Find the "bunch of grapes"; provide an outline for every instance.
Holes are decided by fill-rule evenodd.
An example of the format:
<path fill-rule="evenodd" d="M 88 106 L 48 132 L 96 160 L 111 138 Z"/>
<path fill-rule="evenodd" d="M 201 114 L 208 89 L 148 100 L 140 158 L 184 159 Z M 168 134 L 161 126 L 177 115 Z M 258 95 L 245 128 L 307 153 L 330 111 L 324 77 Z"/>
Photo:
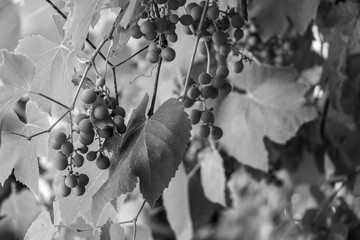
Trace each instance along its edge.
<path fill-rule="evenodd" d="M 108 90 L 105 85 L 105 78 L 99 77 L 96 82 L 96 89 L 86 89 L 81 92 L 81 101 L 89 107 L 87 112 L 76 115 L 74 123 L 72 125 L 72 133 L 68 136 L 63 132 L 58 133 L 53 140 L 52 146 L 57 152 L 55 158 L 54 165 L 58 170 L 62 171 L 67 169 L 68 173 L 63 179 L 63 181 L 58 187 L 58 191 L 59 195 L 66 197 L 72 192 L 79 197 L 85 193 L 85 187 L 88 183 L 89 179 L 87 175 L 83 173 L 79 174 L 75 169 L 83 166 L 85 159 L 89 161 L 95 161 L 97 167 L 102 170 L 108 169 L 110 165 L 110 159 L 105 153 L 105 143 L 117 135 L 126 133 L 126 127 L 124 118 L 126 113 L 123 107 L 119 106 L 118 101 L 113 97 L 109 96 Z M 88 145 L 92 144 L 95 140 L 99 140 L 99 148 L 95 151 L 89 151 Z M 73 138 L 73 134 L 78 134 L 80 147 L 74 148 Z"/>
<path fill-rule="evenodd" d="M 186 0 L 155 0 L 148 3 L 140 15 L 138 23 L 131 28 L 131 34 L 133 38 L 138 39 L 144 37 L 146 40 L 153 41 L 149 46 L 146 58 L 151 63 L 157 63 L 160 57 L 161 56 L 164 61 L 169 62 L 174 61 L 176 54 L 174 49 L 168 46 L 168 42 L 177 42 L 178 37 L 175 31 L 177 22 L 179 21 L 179 16 L 173 12 L 185 4 Z"/>
<path fill-rule="evenodd" d="M 186 97 L 184 100 L 184 107 L 191 107 L 197 101 L 203 102 L 204 110 L 193 109 L 190 113 L 190 117 L 192 124 L 197 124 L 201 122 L 202 125 L 198 127 L 198 135 L 203 138 L 211 136 L 215 141 L 222 137 L 223 133 L 222 129 L 214 124 L 214 120 L 213 108 L 205 108 L 205 101 L 208 99 L 216 99 L 219 95 L 226 96 L 232 91 L 232 87 L 227 78 L 229 74 L 229 69 L 227 66 L 227 59 L 231 52 L 236 57 L 241 55 L 236 43 L 243 38 L 244 34 L 242 28 L 245 24 L 244 20 L 233 8 L 221 11 L 215 1 L 211 1 L 202 20 L 202 28 L 199 33 L 203 37 L 204 41 L 200 42 L 198 49 L 200 54 L 212 57 L 212 48 L 215 52 L 215 59 L 217 63 L 217 70 L 212 74 L 208 71 L 204 72 L 199 75 L 197 81 L 188 89 Z M 185 27 L 185 32 L 189 34 L 195 34 L 194 29 L 198 28 L 205 5 L 205 0 L 199 3 L 191 3 L 186 6 L 187 14 L 183 21 L 179 20 Z M 242 58 L 234 63 L 235 72 L 240 73 L 243 69 L 243 56 Z"/>
<path fill-rule="evenodd" d="M 295 40 L 299 37 L 292 31 L 288 31 L 282 36 L 274 36 L 267 41 L 263 42 L 260 37 L 257 29 L 254 23 L 250 23 L 245 27 L 246 36 L 243 41 L 239 42 L 239 45 L 241 45 L 249 51 L 261 62 L 269 65 L 273 65 L 281 67 L 291 65 L 296 45 Z"/>

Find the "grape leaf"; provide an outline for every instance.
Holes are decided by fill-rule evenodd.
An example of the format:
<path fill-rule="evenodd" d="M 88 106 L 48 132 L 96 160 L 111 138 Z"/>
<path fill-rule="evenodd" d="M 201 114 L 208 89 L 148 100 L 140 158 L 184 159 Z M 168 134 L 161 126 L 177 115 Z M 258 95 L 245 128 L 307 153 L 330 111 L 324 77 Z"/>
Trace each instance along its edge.
<path fill-rule="evenodd" d="M 253 63 L 250 65 L 246 65 L 242 74 L 237 77 L 233 76 L 230 78 L 236 78 L 234 84 L 242 89 L 246 90 L 246 94 L 239 94 L 235 93 L 226 98 L 220 105 L 217 115 L 217 123 L 223 128 L 224 136 L 221 141 L 225 148 L 239 161 L 250 166 L 264 171 L 268 171 L 268 166 L 267 153 L 262 139 L 266 136 L 275 142 L 282 143 L 293 137 L 298 129 L 302 124 L 315 118 L 316 114 L 314 107 L 307 105 L 303 96 L 307 89 L 306 85 L 295 82 L 297 76 L 296 71 L 291 68 L 280 68 L 263 66 Z"/>
<path fill-rule="evenodd" d="M 15 105 L 17 101 L 27 93 L 29 92 L 31 83 L 35 74 L 35 68 L 30 60 L 26 57 L 22 55 L 17 55 L 10 53 L 3 49 L 1 52 L 3 58 L 3 62 L 0 66 L 0 144 L 2 143 L 1 138 L 1 130 L 3 126 L 4 122 L 7 118 L 11 119 L 16 118 L 16 115 L 12 109 Z"/>
<path fill-rule="evenodd" d="M 15 52 L 23 54 L 28 57 L 34 62 L 36 69 L 35 77 L 31 86 L 31 90 L 34 92 L 38 92 L 50 97 L 66 105 L 69 105 L 72 99 L 74 89 L 74 84 L 72 84 L 71 79 L 72 72 L 75 67 L 75 60 L 68 49 L 62 45 L 53 42 L 39 35 L 27 37 L 20 41 L 18 46 L 15 51 Z M 37 102 L 42 109 L 49 112 L 52 103 L 44 98 L 36 95 L 31 95 L 32 99 Z"/>
<path fill-rule="evenodd" d="M 177 240 L 188 240 L 192 239 L 193 235 L 193 229 L 192 222 L 190 214 L 190 209 L 188 187 L 188 183 L 186 174 L 182 164 L 177 171 L 175 176 L 170 183 L 168 189 L 165 190 L 163 196 L 163 203 L 166 210 L 167 218 L 169 222 L 171 227 L 175 233 Z"/>
<path fill-rule="evenodd" d="M 205 195 L 211 202 L 222 204 L 220 205 L 226 206 L 225 197 L 225 189 L 226 181 L 225 170 L 223 166 L 223 160 L 218 151 L 210 148 L 206 148 L 198 154 L 198 159 L 200 163 L 201 169 L 201 183 L 204 190 Z"/>
<path fill-rule="evenodd" d="M 170 180 L 174 175 L 180 163 L 187 144 L 189 140 L 191 126 L 187 114 L 183 111 L 183 107 L 177 99 L 170 99 L 160 106 L 153 116 L 146 121 L 145 112 L 149 97 L 146 94 L 142 101 L 132 115 L 128 125 L 128 129 L 123 138 L 122 143 L 118 151 L 113 158 L 114 163 L 111 167 L 109 179 L 105 183 L 93 197 L 92 210 L 93 221 L 96 221 L 104 205 L 122 194 L 132 191 L 135 187 L 138 176 L 140 180 L 140 190 L 145 200 L 152 206 L 167 186 Z"/>
<path fill-rule="evenodd" d="M 36 220 L 32 223 L 25 236 L 24 240 L 40 240 L 38 239 L 45 240 L 52 240 L 53 238 L 53 234 L 57 231 L 57 227 L 54 226 L 51 221 L 50 214 L 48 211 L 42 211 Z"/>
<path fill-rule="evenodd" d="M 265 41 L 269 40 L 272 36 L 284 34 L 288 30 L 289 26 L 294 26 L 295 30 L 302 36 L 307 28 L 309 23 L 316 17 L 317 10 L 320 0 L 270 0 L 264 1 L 258 0 L 254 0 L 251 4 L 249 14 L 250 18 L 254 18 L 254 21 L 258 29 L 258 31 L 263 40 Z"/>
<path fill-rule="evenodd" d="M 33 193 L 26 189 L 25 189 L 18 193 L 17 194 L 14 188 L 9 198 L 4 201 L 1 207 L 1 215 L 4 215 L 14 220 L 15 221 L 20 238 L 18 239 L 23 239 L 27 231 L 31 225 L 39 215 L 41 211 L 41 209 L 36 200 Z"/>
<path fill-rule="evenodd" d="M 0 4 L 0 28 L 2 31 L 0 37 L 0 49 L 6 48 L 4 49 L 12 50 L 16 48 L 17 42 L 20 38 L 21 30 L 21 21 L 19 13 L 19 10 L 14 3 L 10 0 L 3 0 Z M 1 55 L 0 57 L 0 62 L 1 60 Z"/>
<path fill-rule="evenodd" d="M 102 1 L 100 0 L 74 0 L 73 4 L 73 8 L 72 8 L 70 13 L 64 26 L 65 34 L 63 41 L 66 45 L 67 42 L 71 41 L 72 48 L 74 52 L 80 51 L 84 43 L 86 38 L 89 31 L 89 27 L 95 25 L 98 20 Z"/>
<path fill-rule="evenodd" d="M 122 228 L 120 224 L 116 223 L 113 222 L 109 220 L 101 228 L 100 240 L 125 240 L 125 235 L 124 228 Z"/>
<path fill-rule="evenodd" d="M 27 103 L 26 108 L 27 123 L 21 122 L 16 115 L 6 121 L 3 127 L 3 142 L 0 148 L 0 183 L 4 183 L 8 176 L 12 173 L 12 169 L 14 168 L 14 172 L 16 179 L 20 181 L 24 184 L 29 187 L 32 192 L 36 194 L 38 193 L 39 172 L 38 157 L 43 157 L 47 156 L 49 134 L 47 133 L 42 134 L 33 138 L 29 141 L 24 137 L 19 135 L 30 136 L 48 129 L 50 126 L 47 113 L 41 112 L 36 103 L 31 101 Z"/>

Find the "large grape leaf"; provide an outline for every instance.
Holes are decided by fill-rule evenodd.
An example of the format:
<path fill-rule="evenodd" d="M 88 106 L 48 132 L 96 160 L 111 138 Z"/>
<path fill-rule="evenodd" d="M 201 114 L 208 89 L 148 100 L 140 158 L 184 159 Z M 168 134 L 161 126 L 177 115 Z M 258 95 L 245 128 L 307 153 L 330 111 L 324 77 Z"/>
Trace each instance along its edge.
<path fill-rule="evenodd" d="M 190 208 L 188 186 L 188 180 L 183 166 L 181 164 L 177 171 L 175 176 L 170 183 L 168 189 L 165 190 L 163 196 L 163 201 L 169 223 L 175 234 L 177 240 L 188 240 L 192 239 L 193 235 L 193 227 L 191 218 L 190 213 Z"/>
<path fill-rule="evenodd" d="M 76 52 L 80 51 L 84 43 L 89 31 L 89 27 L 95 25 L 98 20 L 99 16 L 100 9 L 102 4 L 102 0 L 73 0 L 73 4 L 68 5 L 72 5 L 72 9 L 64 26 L 65 34 L 63 42 L 66 46 L 69 41 L 71 42 L 72 49 Z"/>
<path fill-rule="evenodd" d="M 31 84 L 35 74 L 35 68 L 32 62 L 26 57 L 22 55 L 17 55 L 10 53 L 5 50 L 2 50 L 1 53 L 3 60 L 2 64 L 0 66 L 0 144 L 2 143 L 1 134 L 1 130 L 4 122 L 7 118 L 9 119 L 17 117 L 12 109 L 15 105 L 17 101 L 27 93 L 29 92 Z"/>
<path fill-rule="evenodd" d="M 198 154 L 198 158 L 200 162 L 201 178 L 201 182 L 204 192 L 205 196 L 212 202 L 222 204 L 220 205 L 226 206 L 225 195 L 226 178 L 225 174 L 225 170 L 223 164 L 223 160 L 219 152 L 210 148 L 206 148 Z"/>
<path fill-rule="evenodd" d="M 284 143 L 293 136 L 302 124 L 315 118 L 316 112 L 314 107 L 306 104 L 304 97 L 307 87 L 303 84 L 296 82 L 297 72 L 291 68 L 285 68 L 267 67 L 253 63 L 250 65 L 246 65 L 242 74 L 233 76 L 234 84 L 242 89 L 246 90 L 245 94 L 233 93 L 220 104 L 216 122 L 223 128 L 224 135 L 221 141 L 225 148 L 241 162 L 255 168 L 266 171 L 268 170 L 268 166 L 267 153 L 263 141 L 265 136 L 278 143 Z"/>
<path fill-rule="evenodd" d="M 16 179 L 20 181 L 30 188 L 31 191 L 37 194 L 38 190 L 39 174 L 38 157 L 46 157 L 47 155 L 49 134 L 47 133 L 42 134 L 33 138 L 29 141 L 24 137 L 18 135 L 20 134 L 26 136 L 31 136 L 44 130 L 47 130 L 50 126 L 47 113 L 40 111 L 36 103 L 31 101 L 27 103 L 26 108 L 27 123 L 20 121 L 16 115 L 8 119 L 4 122 L 2 137 L 3 142 L 0 148 L 0 183 L 3 184 L 7 178 L 12 172 L 13 168 Z"/>
<path fill-rule="evenodd" d="M 111 167 L 109 179 L 105 183 L 93 197 L 92 212 L 93 221 L 96 221 L 104 205 L 120 195 L 131 191 L 136 187 L 137 177 L 140 179 L 140 190 L 145 200 L 152 206 L 168 185 L 169 181 L 174 175 L 180 163 L 190 136 L 191 125 L 187 115 L 183 110 L 181 103 L 176 99 L 170 99 L 160 106 L 153 116 L 148 120 L 146 120 L 145 113 L 149 97 L 146 94 L 141 103 L 133 113 L 129 122 L 127 131 L 125 134 L 118 152 L 113 158 L 113 164 Z"/>
<path fill-rule="evenodd" d="M 302 35 L 305 31 L 309 24 L 316 16 L 317 10 L 320 0 L 268 0 L 264 1 L 260 0 L 255 0 L 251 3 L 251 7 L 249 13 L 250 18 L 253 18 L 259 31 L 258 31 L 263 40 L 266 41 L 273 36 L 283 34 L 290 26 L 294 26 L 295 30 Z"/>
<path fill-rule="evenodd" d="M 69 105 L 72 100 L 73 92 L 75 88 L 71 81 L 71 76 L 73 73 L 75 66 L 75 60 L 72 54 L 70 56 L 70 50 L 60 44 L 55 43 L 39 35 L 27 37 L 21 40 L 15 52 L 23 54 L 32 60 L 36 69 L 34 79 L 31 86 L 32 91 L 41 93 L 50 97 L 64 104 L 68 104 Z M 52 104 L 52 103 L 44 98 L 36 95 L 30 96 L 38 103 L 41 108 L 49 112 Z"/>

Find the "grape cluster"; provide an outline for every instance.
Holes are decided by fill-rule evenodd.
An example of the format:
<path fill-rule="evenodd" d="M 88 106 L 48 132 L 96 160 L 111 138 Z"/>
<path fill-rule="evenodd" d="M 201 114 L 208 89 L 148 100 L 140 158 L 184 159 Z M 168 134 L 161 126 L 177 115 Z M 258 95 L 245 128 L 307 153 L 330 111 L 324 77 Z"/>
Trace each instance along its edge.
<path fill-rule="evenodd" d="M 72 192 L 79 197 L 85 193 L 85 187 L 88 183 L 89 179 L 87 175 L 83 173 L 80 174 L 73 169 L 82 167 L 85 159 L 89 161 L 95 161 L 97 167 L 102 170 L 108 169 L 111 163 L 109 158 L 105 153 L 105 148 L 104 143 L 116 135 L 123 134 L 127 131 L 124 118 L 126 113 L 123 107 L 119 106 L 118 101 L 113 97 L 109 96 L 108 91 L 105 85 L 105 78 L 99 77 L 96 81 L 96 85 L 97 89 L 86 89 L 81 92 L 81 101 L 88 106 L 88 112 L 77 114 L 72 125 L 73 134 L 68 136 L 62 132 L 58 133 L 53 140 L 52 147 L 56 150 L 60 150 L 56 153 L 54 165 L 60 171 L 67 169 L 68 173 L 64 178 L 62 183 L 58 187 L 58 191 L 60 195 L 66 197 Z M 88 145 L 92 144 L 96 138 L 99 142 L 99 148 L 95 151 L 89 151 Z M 80 146 L 75 149 L 73 142 L 72 143 L 73 135 L 78 133 Z"/>
<path fill-rule="evenodd" d="M 175 59 L 176 53 L 174 49 L 168 46 L 168 42 L 177 42 L 178 37 L 175 31 L 177 22 L 179 21 L 179 16 L 173 12 L 185 4 L 186 0 L 157 0 L 153 1 L 150 1 L 143 10 L 139 17 L 138 23 L 131 27 L 131 36 L 136 39 L 145 38 L 146 40 L 153 41 L 149 46 L 146 56 L 147 60 L 151 63 L 157 63 L 160 57 L 166 62 L 170 62 Z"/>
<path fill-rule="evenodd" d="M 217 63 L 217 70 L 211 74 L 209 70 L 200 74 L 192 86 L 189 87 L 184 103 L 185 108 L 191 107 L 197 101 L 203 102 L 204 108 L 203 110 L 194 109 L 190 111 L 190 119 L 192 124 L 197 124 L 201 122 L 202 125 L 198 127 L 198 135 L 203 138 L 211 136 L 215 141 L 222 137 L 223 133 L 222 129 L 214 124 L 214 118 L 213 109 L 204 107 L 206 99 L 216 99 L 219 95 L 226 96 L 232 91 L 232 87 L 227 78 L 230 72 L 227 63 L 227 59 L 231 52 L 235 56 L 241 55 L 237 47 L 237 43 L 243 38 L 244 34 L 242 29 L 245 24 L 244 20 L 233 8 L 222 11 L 218 7 L 215 1 L 211 1 L 204 16 L 202 28 L 200 33 L 204 40 L 199 45 L 198 50 L 200 54 L 210 57 L 214 56 Z M 186 6 L 186 10 L 188 14 L 181 16 L 185 19 L 180 21 L 185 27 L 185 32 L 189 34 L 194 34 L 193 29 L 197 29 L 200 23 L 205 4 L 205 0 L 199 3 L 191 3 Z M 235 72 L 240 73 L 243 69 L 243 56 L 242 58 L 234 63 Z"/>
<path fill-rule="evenodd" d="M 241 45 L 249 51 L 261 62 L 270 65 L 281 66 L 289 66 L 292 62 L 292 58 L 294 54 L 295 48 L 294 40 L 298 38 L 297 34 L 290 31 L 286 33 L 282 36 L 274 36 L 265 42 L 261 40 L 260 36 L 254 23 L 250 23 L 245 26 L 246 37 L 239 44 Z"/>

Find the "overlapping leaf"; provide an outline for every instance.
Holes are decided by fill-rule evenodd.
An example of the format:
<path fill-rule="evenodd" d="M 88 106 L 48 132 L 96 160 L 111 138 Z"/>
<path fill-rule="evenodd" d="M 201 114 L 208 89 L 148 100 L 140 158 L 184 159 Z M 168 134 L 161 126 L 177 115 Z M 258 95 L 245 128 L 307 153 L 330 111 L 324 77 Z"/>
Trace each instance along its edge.
<path fill-rule="evenodd" d="M 266 41 L 271 37 L 277 35 L 283 34 L 290 26 L 294 26 L 295 30 L 302 35 L 305 31 L 309 24 L 316 16 L 317 10 L 320 0 L 268 0 L 266 1 L 256 0 L 252 2 L 249 14 L 251 18 L 254 18 L 257 26 L 259 29 L 259 33 L 263 40 Z"/>
<path fill-rule="evenodd" d="M 100 240 L 125 240 L 125 232 L 123 227 L 121 227 L 121 225 L 117 223 L 115 223 L 109 220 L 106 224 L 101 227 L 101 229 Z"/>
<path fill-rule="evenodd" d="M 168 185 L 170 180 L 174 175 L 181 161 L 186 146 L 189 140 L 191 126 L 188 117 L 179 101 L 175 99 L 170 99 L 160 106 L 153 116 L 146 121 L 145 112 L 148 101 L 148 96 L 147 94 L 132 115 L 128 125 L 128 129 L 124 136 L 123 140 L 118 152 L 113 158 L 114 163 L 111 167 L 109 179 L 105 183 L 93 197 L 92 210 L 93 222 L 97 220 L 105 204 L 113 199 L 134 189 L 138 178 L 140 179 L 140 190 L 146 201 L 152 206 Z"/>
<path fill-rule="evenodd" d="M 0 67 L 0 132 L 0 145 L 1 143 L 1 132 L 2 126 L 5 120 L 15 118 L 17 117 L 12 109 L 15 105 L 18 100 L 30 91 L 30 87 L 34 77 L 35 73 L 35 68 L 33 64 L 26 56 L 13 54 L 4 50 L 0 52 L 2 53 L 3 61 Z"/>
<path fill-rule="evenodd" d="M 198 156 L 200 162 L 201 168 L 201 184 L 202 184 L 205 196 L 212 202 L 222 204 L 220 205 L 226 206 L 225 197 L 225 189 L 226 181 L 225 170 L 223 164 L 223 160 L 221 156 L 217 150 L 213 150 L 208 148 L 200 152 Z"/>
<path fill-rule="evenodd" d="M 15 51 L 15 52 L 23 54 L 30 58 L 33 61 L 36 68 L 36 72 L 30 89 L 34 92 L 41 93 L 54 99 L 64 104 L 70 104 L 73 95 L 74 87 L 71 81 L 71 76 L 73 73 L 75 66 L 74 56 L 70 54 L 70 50 L 39 35 L 27 37 L 20 41 L 18 46 Z M 37 102 L 42 109 L 49 111 L 52 104 L 53 103 L 44 98 L 36 95 L 30 96 Z"/>
<path fill-rule="evenodd" d="M 167 218 L 176 236 L 176 240 L 188 240 L 192 239 L 193 235 L 193 226 L 190 213 L 190 208 L 188 186 L 188 182 L 186 174 L 182 164 L 177 171 L 175 176 L 170 183 L 168 189 L 165 190 L 163 196 L 164 205 L 166 210 Z"/>
<path fill-rule="evenodd" d="M 3 184 L 4 182 L 11 173 L 13 168 L 16 179 L 28 186 L 32 192 L 37 193 L 38 189 L 39 174 L 38 157 L 43 157 L 47 156 L 49 134 L 47 133 L 42 134 L 33 138 L 29 141 L 24 137 L 19 135 L 31 136 L 49 128 L 48 114 L 41 112 L 35 102 L 28 102 L 26 108 L 27 123 L 26 124 L 20 121 L 16 115 L 6 120 L 3 127 L 2 139 L 3 141 L 0 150 L 0 183 Z"/>
<path fill-rule="evenodd" d="M 232 77 L 235 85 L 247 91 L 247 94 L 232 94 L 222 102 L 217 115 L 218 124 L 223 128 L 224 136 L 222 142 L 225 148 L 241 162 L 255 168 L 267 171 L 268 169 L 267 153 L 263 141 L 264 136 L 268 136 L 272 140 L 279 143 L 283 143 L 294 136 L 299 127 L 304 123 L 313 119 L 316 117 L 316 112 L 313 107 L 305 103 L 304 95 L 307 89 L 306 85 L 295 82 L 297 75 L 295 70 L 291 68 L 280 68 L 261 66 L 254 63 L 246 66 L 243 73 Z"/>

